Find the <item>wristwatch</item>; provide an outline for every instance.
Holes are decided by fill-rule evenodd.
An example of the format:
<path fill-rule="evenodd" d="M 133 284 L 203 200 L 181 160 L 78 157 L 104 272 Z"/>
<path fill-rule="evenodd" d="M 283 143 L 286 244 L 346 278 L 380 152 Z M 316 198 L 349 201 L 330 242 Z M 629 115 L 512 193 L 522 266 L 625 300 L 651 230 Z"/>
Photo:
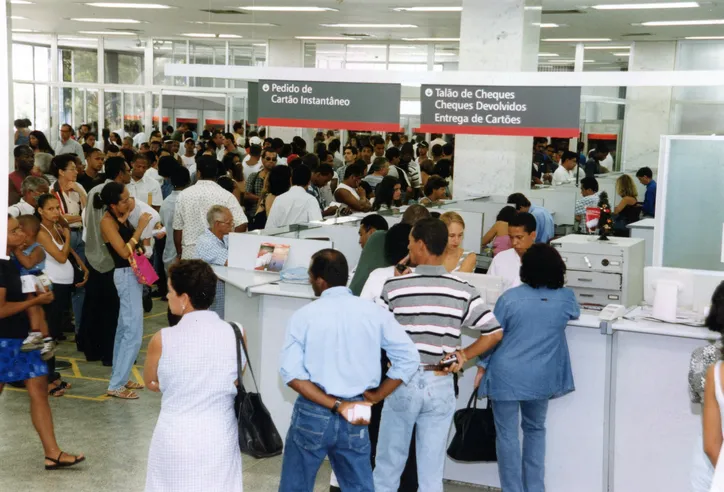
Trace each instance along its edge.
<path fill-rule="evenodd" d="M 338 413 L 338 410 L 342 403 L 343 402 L 339 399 L 338 398 L 335 402 L 334 406 L 332 407 L 331 412 L 334 414 Z"/>

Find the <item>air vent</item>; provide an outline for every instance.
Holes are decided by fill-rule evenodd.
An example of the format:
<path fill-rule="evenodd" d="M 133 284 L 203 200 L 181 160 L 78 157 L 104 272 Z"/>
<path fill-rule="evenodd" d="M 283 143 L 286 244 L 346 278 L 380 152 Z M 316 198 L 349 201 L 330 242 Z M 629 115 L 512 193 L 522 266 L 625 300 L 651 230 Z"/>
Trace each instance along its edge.
<path fill-rule="evenodd" d="M 622 37 L 642 37 L 651 36 L 654 34 L 650 33 L 627 33 L 629 34 L 624 34 L 620 36 Z"/>
<path fill-rule="evenodd" d="M 573 9 L 565 10 L 545 10 L 545 8 L 542 12 L 542 15 L 562 15 L 581 14 L 585 14 L 586 12 L 582 10 Z"/>
<path fill-rule="evenodd" d="M 366 34 L 348 33 L 341 33 L 342 36 L 349 37 L 359 38 L 360 37 L 371 37 L 371 35 L 370 34 Z"/>
<path fill-rule="evenodd" d="M 209 13 L 219 15 L 246 15 L 248 13 L 240 10 L 230 9 L 200 9 L 201 12 Z"/>

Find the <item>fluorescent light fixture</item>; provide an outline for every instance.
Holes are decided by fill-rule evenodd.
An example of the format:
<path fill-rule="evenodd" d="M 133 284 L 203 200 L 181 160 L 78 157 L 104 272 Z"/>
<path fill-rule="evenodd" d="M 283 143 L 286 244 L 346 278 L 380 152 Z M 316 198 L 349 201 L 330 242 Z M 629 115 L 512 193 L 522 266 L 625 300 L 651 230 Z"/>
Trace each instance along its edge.
<path fill-rule="evenodd" d="M 25 0 L 11 0 L 10 3 L 16 5 L 27 5 L 34 4 L 34 2 L 32 2 Z"/>
<path fill-rule="evenodd" d="M 325 7 L 307 6 L 246 6 L 244 7 L 237 7 L 242 10 L 253 11 L 280 12 L 337 12 L 339 9 Z"/>
<path fill-rule="evenodd" d="M 28 33 L 37 32 L 31 29 L 15 28 L 11 30 L 13 31 L 11 32 L 18 33 Z"/>
<path fill-rule="evenodd" d="M 9 17 L 13 20 L 27 20 L 27 18 L 26 17 L 13 15 Z"/>
<path fill-rule="evenodd" d="M 720 40 L 724 39 L 724 36 L 688 36 L 690 37 L 685 37 L 686 40 Z"/>
<path fill-rule="evenodd" d="M 231 34 L 219 34 L 218 37 L 224 39 L 233 39 L 242 38 L 242 36 L 241 35 Z"/>
<path fill-rule="evenodd" d="M 525 10 L 542 11 L 542 6 L 525 6 L 524 8 Z"/>
<path fill-rule="evenodd" d="M 267 47 L 267 44 L 265 43 L 253 43 L 252 46 L 259 47 Z"/>
<path fill-rule="evenodd" d="M 542 28 L 555 28 L 560 27 L 560 25 L 555 23 L 533 23 L 532 25 Z"/>
<path fill-rule="evenodd" d="M 598 10 L 632 10 L 655 9 L 670 9 L 693 8 L 699 7 L 698 2 L 670 2 L 668 3 L 660 2 L 654 3 L 643 3 L 621 4 L 605 4 L 592 6 L 591 8 Z"/>
<path fill-rule="evenodd" d="M 200 38 L 216 38 L 216 34 L 210 33 L 184 33 L 180 35 L 187 37 Z"/>
<path fill-rule="evenodd" d="M 64 41 L 71 41 L 92 42 L 96 42 L 97 40 L 93 38 L 82 37 L 66 36 L 61 36 L 60 35 L 59 40 Z"/>
<path fill-rule="evenodd" d="M 626 52 L 623 52 L 619 53 L 613 53 L 614 56 L 625 57 L 629 57 L 630 55 L 630 53 Z"/>
<path fill-rule="evenodd" d="M 385 44 L 348 44 L 346 48 L 357 49 L 380 49 L 387 50 L 387 45 Z M 414 49 L 414 46 L 405 46 L 408 48 Z M 392 48 L 392 46 L 389 47 Z"/>
<path fill-rule="evenodd" d="M 571 64 L 575 63 L 575 59 L 558 59 L 554 60 L 549 60 L 545 63 L 556 63 L 567 64 Z M 583 60 L 584 63 L 595 63 L 595 60 Z"/>
<path fill-rule="evenodd" d="M 585 51 L 586 50 L 624 50 L 632 48 L 629 46 L 584 46 Z"/>
<path fill-rule="evenodd" d="M 459 12 L 463 10 L 463 7 L 456 7 L 452 6 L 448 7 L 443 6 L 441 7 L 401 7 L 393 8 L 392 10 L 400 12 Z"/>
<path fill-rule="evenodd" d="M 122 36 L 135 36 L 138 34 L 133 32 L 115 31 L 79 31 L 80 34 L 98 35 L 111 36 L 117 35 Z"/>
<path fill-rule="evenodd" d="M 416 28 L 419 26 L 412 24 L 366 24 L 368 23 L 352 24 L 343 23 L 339 24 L 319 24 L 323 27 L 346 28 L 378 28 L 382 29 L 395 28 Z"/>
<path fill-rule="evenodd" d="M 295 39 L 304 40 L 336 41 L 353 40 L 360 40 L 361 38 L 350 37 L 344 36 L 295 36 Z"/>
<path fill-rule="evenodd" d="M 213 21 L 187 21 L 188 23 L 200 25 L 208 25 L 231 26 L 259 27 L 279 27 L 279 24 L 267 23 L 243 22 L 235 22 Z"/>
<path fill-rule="evenodd" d="M 710 19 L 708 20 L 691 20 L 669 21 L 650 21 L 641 23 L 636 25 L 651 27 L 681 26 L 690 26 L 713 25 L 720 25 L 724 24 L 724 19 Z"/>
<path fill-rule="evenodd" d="M 86 6 L 102 8 L 117 8 L 140 9 L 170 9 L 174 7 L 168 5 L 160 4 L 131 3 L 122 3 L 100 2 L 95 2 L 93 3 L 85 3 Z"/>
<path fill-rule="evenodd" d="M 402 38 L 403 41 L 414 42 L 458 42 L 461 40 L 458 38 Z"/>
<path fill-rule="evenodd" d="M 113 23 L 124 24 L 139 24 L 142 22 L 134 19 L 114 18 L 70 18 L 69 20 L 77 22 L 100 23 L 105 23 L 109 24 Z"/>
<path fill-rule="evenodd" d="M 544 42 L 609 42 L 612 40 L 609 38 L 545 38 L 541 40 Z"/>
<path fill-rule="evenodd" d="M 557 57 L 561 55 L 554 53 L 538 53 L 538 57 Z"/>
<path fill-rule="evenodd" d="M 441 53 L 437 52 L 435 53 L 435 57 L 456 57 L 459 55 L 455 53 L 449 53 L 445 52 Z"/>

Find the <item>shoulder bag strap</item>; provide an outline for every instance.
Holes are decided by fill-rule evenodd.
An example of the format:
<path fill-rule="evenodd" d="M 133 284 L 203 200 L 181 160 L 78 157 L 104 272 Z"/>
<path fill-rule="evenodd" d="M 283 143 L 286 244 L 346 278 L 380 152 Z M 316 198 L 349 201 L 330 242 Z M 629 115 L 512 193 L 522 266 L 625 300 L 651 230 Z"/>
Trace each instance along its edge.
<path fill-rule="evenodd" d="M 252 378 L 256 391 L 259 392 L 258 387 L 253 370 L 252 366 L 244 339 L 237 324 L 233 322 L 228 322 L 233 328 L 235 332 L 237 339 L 240 343 L 245 355 L 248 367 L 249 367 Z M 238 344 L 237 345 L 237 354 L 239 354 L 238 360 L 239 366 L 239 373 L 241 378 L 241 363 Z"/>
<path fill-rule="evenodd" d="M 240 388 L 243 388 L 243 377 L 241 363 L 241 357 L 240 340 L 243 344 L 243 338 L 238 327 L 234 323 L 228 322 L 231 326 L 235 333 L 236 342 L 237 364 L 237 370 L 238 384 Z"/>

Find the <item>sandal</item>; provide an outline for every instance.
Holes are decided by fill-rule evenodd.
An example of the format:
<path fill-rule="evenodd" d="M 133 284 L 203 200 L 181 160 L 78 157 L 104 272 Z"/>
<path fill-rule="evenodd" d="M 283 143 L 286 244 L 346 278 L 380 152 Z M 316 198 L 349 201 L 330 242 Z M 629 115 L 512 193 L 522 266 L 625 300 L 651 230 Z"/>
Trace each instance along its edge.
<path fill-rule="evenodd" d="M 107 391 L 107 395 L 113 397 L 121 399 L 132 400 L 140 399 L 139 397 L 135 392 L 128 389 L 120 389 L 112 391 Z"/>
<path fill-rule="evenodd" d="M 58 385 L 58 389 L 59 388 L 63 390 L 68 390 L 72 388 L 72 384 L 65 381 L 61 381 Z"/>
<path fill-rule="evenodd" d="M 142 384 L 130 381 L 129 380 L 125 386 L 126 389 L 131 390 L 140 390 L 145 388 L 146 387 Z"/>
<path fill-rule="evenodd" d="M 56 387 L 49 390 L 48 395 L 54 397 L 60 397 L 64 396 L 65 392 L 65 389 L 59 386 Z"/>
<path fill-rule="evenodd" d="M 62 468 L 66 468 L 74 466 L 86 460 L 83 455 L 78 456 L 74 456 L 74 461 L 70 462 L 62 462 L 60 461 L 63 455 L 66 454 L 66 456 L 73 456 L 61 451 L 56 460 L 46 456 L 45 459 L 54 463 L 51 465 L 45 465 L 45 470 L 56 470 Z"/>

